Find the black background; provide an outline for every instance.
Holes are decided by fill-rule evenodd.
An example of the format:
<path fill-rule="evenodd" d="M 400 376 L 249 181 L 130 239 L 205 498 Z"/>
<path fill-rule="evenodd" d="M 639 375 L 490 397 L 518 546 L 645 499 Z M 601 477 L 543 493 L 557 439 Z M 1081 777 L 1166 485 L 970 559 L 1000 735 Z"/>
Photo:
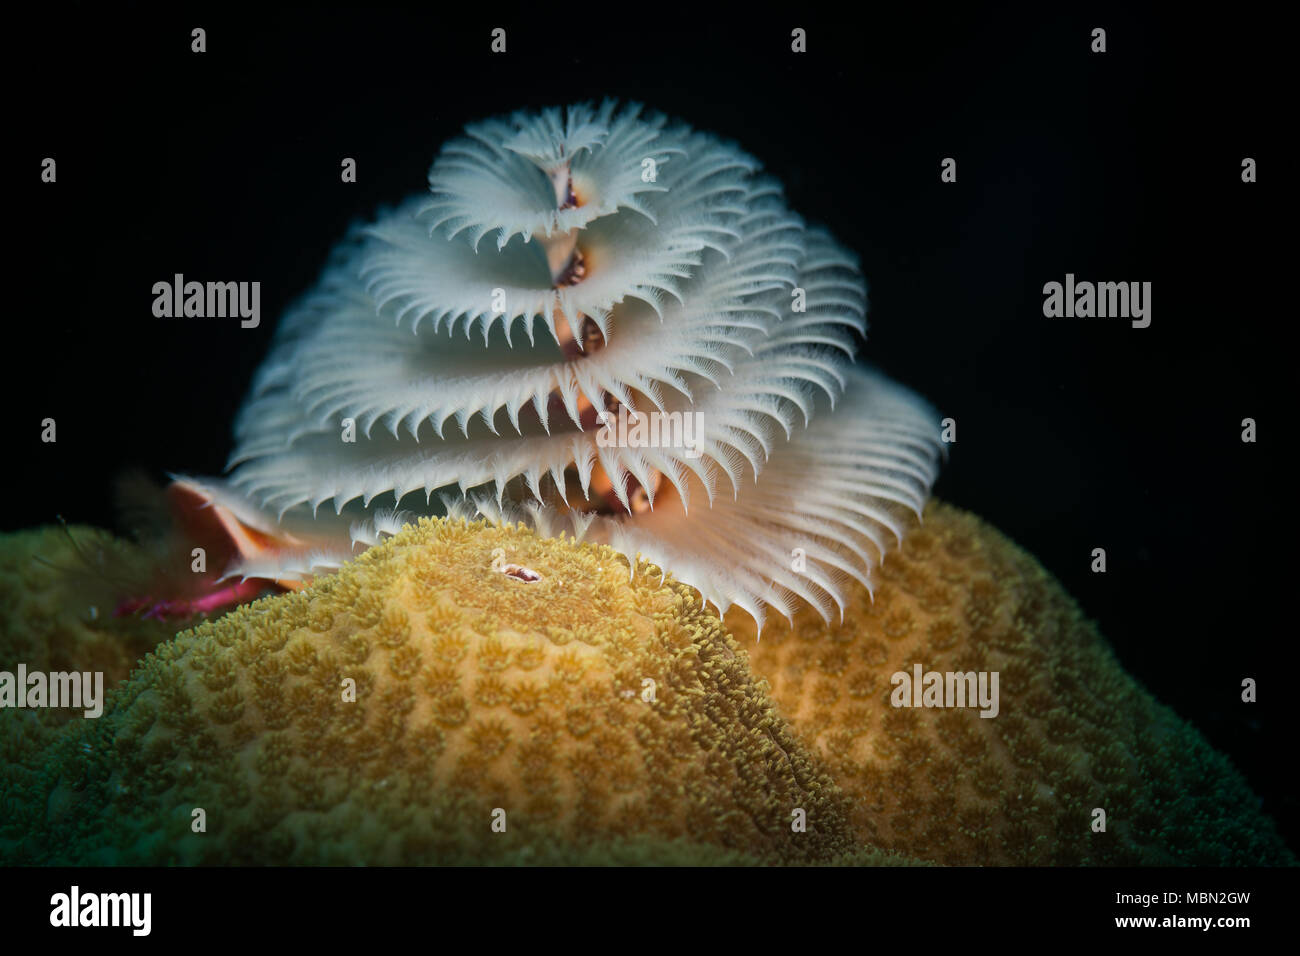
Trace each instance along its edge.
<path fill-rule="evenodd" d="M 738 142 L 784 182 L 791 207 L 860 254 L 871 300 L 865 356 L 958 420 L 958 440 L 934 493 L 979 514 L 1038 557 L 1100 625 L 1128 670 L 1232 757 L 1296 845 L 1298 808 L 1289 784 L 1293 736 L 1292 505 L 1279 486 L 1293 375 L 1279 288 L 1289 278 L 1274 231 L 1286 167 L 1276 139 L 1295 117 L 1280 95 L 1286 33 L 1252 9 L 1195 22 L 1092 4 L 1079 11 L 817 11 L 801 3 L 777 15 L 737 4 L 729 15 L 669 5 L 532 5 L 527 15 L 474 3 L 413 13 L 371 9 L 89 8 L 51 4 L 10 23 L 7 51 L 10 273 L 2 392 L 7 423 L 3 529 L 68 520 L 112 525 L 112 479 L 129 468 L 217 475 L 230 449 L 230 424 L 283 307 L 309 286 L 348 224 L 422 189 L 428 163 L 465 122 L 524 107 L 627 97 Z M 1070 272 L 1080 279 L 1153 282 L 1153 325 L 1141 331 L 1120 320 L 1046 320 L 1041 286 Z M 151 286 L 179 272 L 202 280 L 261 280 L 263 324 L 153 318 Z M 1240 703 L 1240 680 L 1259 679 L 1260 703 Z M 58 184 L 39 183 L 42 157 L 57 158 Z M 790 53 L 791 27 L 808 30 L 808 54 Z M 1260 183 L 1241 183 L 1242 157 L 1258 159 Z M 508 53 L 489 53 L 489 31 L 507 28 Z M 58 420 L 58 444 L 40 443 L 40 419 Z M 359 183 L 340 183 L 342 157 L 358 160 Z M 958 183 L 940 183 L 939 161 L 957 158 Z M 1107 28 L 1108 53 L 1090 53 L 1090 30 Z M 1090 573 L 1092 548 L 1106 548 L 1109 573 Z M 1258 420 L 1258 444 L 1240 442 L 1242 418 Z M 206 28 L 208 53 L 190 53 L 192 27 Z"/>

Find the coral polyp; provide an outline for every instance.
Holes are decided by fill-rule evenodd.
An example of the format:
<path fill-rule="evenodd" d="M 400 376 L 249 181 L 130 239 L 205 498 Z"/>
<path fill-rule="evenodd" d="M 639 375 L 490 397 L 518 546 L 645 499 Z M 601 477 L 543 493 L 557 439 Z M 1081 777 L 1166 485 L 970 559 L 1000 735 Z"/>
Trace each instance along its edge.
<path fill-rule="evenodd" d="M 429 192 L 350 232 L 316 287 L 286 315 L 236 426 L 237 444 L 226 481 L 190 482 L 218 508 L 261 537 L 230 573 L 289 582 L 331 570 L 379 536 L 378 511 L 523 518 L 541 529 L 613 545 L 634 565 L 639 553 L 673 573 L 721 610 L 737 604 L 760 622 L 769 606 L 788 616 L 806 602 L 828 619 L 843 611 L 849 580 L 870 583 L 873 568 L 919 516 L 935 478 L 940 449 L 937 414 L 907 390 L 852 362 L 865 327 L 866 291 L 854 256 L 786 208 L 779 186 L 740 148 L 638 107 L 607 103 L 482 121 L 445 146 L 429 172 Z"/>
<path fill-rule="evenodd" d="M 0 824 L 0 862 L 84 864 L 844 863 L 1285 865 L 1295 861 L 1231 764 L 1123 672 L 1103 640 L 1037 563 L 970 514 L 935 502 L 903 555 L 887 561 L 874 599 L 854 583 L 846 622 L 826 625 L 808 608 L 758 643 L 740 612 L 721 621 L 660 569 L 640 561 L 631 575 L 613 550 L 478 521 L 425 518 L 304 591 L 260 600 L 163 642 L 114 693 L 102 718 L 55 730 L 24 726 L 20 711 L 0 712 L 7 759 L 0 767 L 0 791 L 12 801 Z M 901 710 L 890 706 L 890 671 L 918 661 L 940 668 L 1001 670 L 1006 688 L 999 717 L 986 721 L 969 709 Z M 1112 826 L 1099 834 L 1088 825 L 1095 807 L 1106 808 Z M 493 568 L 526 567 L 539 577 L 529 584 Z M 191 828 L 195 806 L 207 810 L 207 833 Z"/>

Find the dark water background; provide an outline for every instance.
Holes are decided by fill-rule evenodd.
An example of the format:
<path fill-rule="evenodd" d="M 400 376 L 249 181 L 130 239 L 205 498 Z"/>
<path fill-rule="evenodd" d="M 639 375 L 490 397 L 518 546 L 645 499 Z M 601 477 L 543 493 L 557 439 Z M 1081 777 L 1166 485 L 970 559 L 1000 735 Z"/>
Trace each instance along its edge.
<path fill-rule="evenodd" d="M 784 182 L 791 207 L 860 254 L 872 301 L 866 356 L 958 420 L 958 440 L 935 494 L 978 513 L 1037 556 L 1100 625 L 1129 671 L 1233 758 L 1296 846 L 1298 808 L 1289 781 L 1294 742 L 1293 505 L 1280 486 L 1295 373 L 1279 288 L 1290 278 L 1273 227 L 1287 170 L 1277 139 L 1294 112 L 1280 109 L 1283 31 L 1251 13 L 1183 23 L 1091 4 L 1085 12 L 809 14 L 797 5 L 780 18 L 746 9 L 713 20 L 655 5 L 537 6 L 533 15 L 435 9 L 418 14 L 321 10 L 177 13 L 120 3 L 107 10 L 27 12 L 8 38 L 31 65 L 9 92 L 11 290 L 3 390 L 9 431 L 2 528 L 17 529 L 54 519 L 112 525 L 111 480 L 126 468 L 218 474 L 230 448 L 230 424 L 282 308 L 311 284 L 331 246 L 352 221 L 421 189 L 432 156 L 465 122 L 505 111 L 613 96 L 631 98 L 737 141 Z M 1153 282 L 1153 325 L 1043 318 L 1041 286 L 1070 271 L 1080 279 Z M 179 272 L 199 280 L 261 280 L 263 324 L 153 318 L 151 285 Z M 809 54 L 789 54 L 791 27 L 809 30 Z M 490 29 L 508 29 L 508 55 L 488 54 Z M 37 181 L 43 156 L 58 159 L 57 187 Z M 1260 703 L 1238 702 L 1244 676 L 1259 679 Z M 1259 160 L 1260 183 L 1240 183 L 1241 157 Z M 339 182 L 341 157 L 358 159 L 359 183 Z M 1108 29 L 1108 53 L 1088 52 L 1092 27 Z M 39 421 L 57 418 L 58 444 L 40 444 Z M 207 28 L 208 53 L 191 55 L 189 30 Z M 958 183 L 939 183 L 939 161 L 958 159 Z M 1107 549 L 1108 574 L 1088 571 L 1093 547 Z M 1258 420 L 1259 443 L 1240 442 L 1240 420 Z"/>

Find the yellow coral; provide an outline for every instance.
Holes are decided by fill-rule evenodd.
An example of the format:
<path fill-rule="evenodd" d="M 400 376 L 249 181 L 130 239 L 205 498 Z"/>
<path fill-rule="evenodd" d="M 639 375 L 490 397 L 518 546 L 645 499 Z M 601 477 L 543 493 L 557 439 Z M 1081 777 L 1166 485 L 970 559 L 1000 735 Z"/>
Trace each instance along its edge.
<path fill-rule="evenodd" d="M 1094 628 L 1036 562 L 971 515 L 938 504 L 880 574 L 875 600 L 857 590 L 843 625 L 827 626 L 810 612 L 754 641 L 745 617 L 727 618 L 739 642 L 693 593 L 643 564 L 634 572 L 610 549 L 539 538 L 523 528 L 426 519 L 306 590 L 256 602 L 162 644 L 115 694 L 103 719 L 73 722 L 58 735 L 10 718 L 3 743 L 21 757 L 0 768 L 0 860 L 45 863 L 995 863 L 1294 863 L 1229 762 L 1125 675 Z M 919 664 L 929 671 L 999 671 L 1000 714 L 984 720 L 972 709 L 901 709 L 890 706 L 890 674 Z M 1096 807 L 1107 811 L 1106 833 L 1090 829 Z"/>
<path fill-rule="evenodd" d="M 18 532 L 0 537 L 0 670 L 12 670 L 21 662 L 31 671 L 52 672 L 80 671 L 103 672 L 106 688 L 121 682 L 140 659 L 159 642 L 176 632 L 164 623 L 113 617 L 113 586 L 100 578 L 104 570 L 133 559 L 131 546 L 93 528 L 75 527 Z M 72 712 L 61 710 L 41 711 L 40 718 L 59 723 L 71 718 Z"/>
<path fill-rule="evenodd" d="M 880 571 L 874 602 L 864 589 L 856 589 L 843 624 L 828 625 L 808 609 L 797 614 L 793 628 L 770 626 L 756 644 L 751 620 L 739 613 L 726 619 L 784 715 L 852 801 L 852 820 L 860 840 L 921 858 L 947 864 L 1242 864 L 1294 862 L 1237 772 L 1190 727 L 1154 700 L 1124 672 L 1095 628 L 1037 562 L 978 519 L 949 506 L 933 502 L 899 554 L 891 554 Z M 929 672 L 998 671 L 1001 713 L 981 719 L 977 709 L 891 707 L 891 675 L 919 664 Z M 1091 830 L 1095 807 L 1106 811 L 1106 832 Z"/>
<path fill-rule="evenodd" d="M 611 550 L 534 537 L 531 531 L 426 519 L 308 590 L 252 604 L 165 643 L 117 694 L 110 713 L 61 741 L 53 803 L 70 808 L 57 826 L 29 818 L 40 839 L 10 847 L 17 857 L 38 842 L 61 859 L 100 862 L 453 862 L 599 859 L 604 848 L 639 846 L 645 859 L 789 862 L 838 859 L 855 850 L 843 798 L 774 712 L 718 618 L 702 609 L 693 593 L 642 568 L 630 581 L 627 566 Z M 529 584 L 493 568 L 498 547 L 514 562 L 542 573 Z M 191 831 L 195 808 L 206 813 L 206 832 Z"/>

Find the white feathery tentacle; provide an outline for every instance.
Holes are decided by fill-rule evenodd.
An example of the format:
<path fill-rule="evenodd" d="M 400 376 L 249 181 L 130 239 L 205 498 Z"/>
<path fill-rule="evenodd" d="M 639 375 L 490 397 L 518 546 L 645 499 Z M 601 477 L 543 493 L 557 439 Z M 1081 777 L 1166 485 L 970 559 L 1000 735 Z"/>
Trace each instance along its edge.
<path fill-rule="evenodd" d="M 423 514 L 524 521 L 542 534 L 606 543 L 627 555 L 633 569 L 639 554 L 691 585 L 722 611 L 735 604 L 761 621 L 768 607 L 788 617 L 804 601 L 828 618 L 844 605 L 849 581 L 863 582 L 925 504 L 942 452 L 935 413 L 911 392 L 851 363 L 865 332 L 866 291 L 854 256 L 786 209 L 779 186 L 738 148 L 656 114 L 607 101 L 477 122 L 444 148 L 429 172 L 430 196 L 405 203 L 352 231 L 336 251 L 316 288 L 288 311 L 236 423 L 230 478 L 202 486 L 214 505 L 277 544 L 245 557 L 231 574 L 291 581 L 326 572 Z"/>
<path fill-rule="evenodd" d="M 875 372 L 855 367 L 845 371 L 849 381 L 840 413 L 821 416 L 777 448 L 758 482 L 747 472 L 736 500 L 720 498 L 712 508 L 687 514 L 678 501 L 647 514 L 620 517 L 596 516 L 584 520 L 584 540 L 612 545 L 635 566 L 638 557 L 660 566 L 701 591 L 703 598 L 723 612 L 735 604 L 763 623 L 765 605 L 789 618 L 799 598 L 810 604 L 828 621 L 845 607 L 847 582 L 854 579 L 870 588 L 872 570 L 900 540 L 909 521 L 919 517 L 937 473 L 941 446 L 938 414 L 915 395 Z M 571 515 L 554 512 L 547 516 L 551 529 L 565 529 Z M 528 514 L 511 512 L 508 519 L 530 521 Z M 483 516 L 502 521 L 507 517 L 494 511 Z"/>

